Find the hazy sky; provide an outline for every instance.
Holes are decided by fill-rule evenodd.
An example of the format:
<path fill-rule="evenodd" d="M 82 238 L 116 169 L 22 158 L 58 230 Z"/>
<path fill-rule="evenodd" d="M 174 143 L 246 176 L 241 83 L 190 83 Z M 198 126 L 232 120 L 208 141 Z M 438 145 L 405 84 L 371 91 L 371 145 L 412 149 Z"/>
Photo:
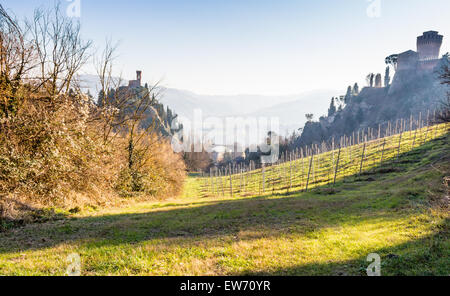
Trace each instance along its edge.
<path fill-rule="evenodd" d="M 436 30 L 445 35 L 442 53 L 449 51 L 450 25 L 450 0 L 310 0 L 306 1 L 298 0 L 189 0 L 129 0 L 125 1 L 99 0 L 71 0 L 81 2 L 81 22 L 84 36 L 101 46 L 107 37 L 120 42 L 118 68 L 126 78 L 133 78 L 136 69 L 143 70 L 144 81 L 152 82 L 162 78 L 165 86 L 189 90 L 202 94 L 293 94 L 315 89 L 338 89 L 344 91 L 348 85 L 357 82 L 364 85 L 364 78 L 368 72 L 385 72 L 384 58 L 388 55 L 416 48 L 416 37 L 424 31 Z M 29 15 L 36 6 L 51 5 L 54 0 L 1 0 L 2 5 L 14 12 L 17 17 Z M 66 8 L 71 2 L 62 0 Z M 367 13 L 369 5 L 376 8 Z M 376 13 L 379 2 L 380 14 Z"/>

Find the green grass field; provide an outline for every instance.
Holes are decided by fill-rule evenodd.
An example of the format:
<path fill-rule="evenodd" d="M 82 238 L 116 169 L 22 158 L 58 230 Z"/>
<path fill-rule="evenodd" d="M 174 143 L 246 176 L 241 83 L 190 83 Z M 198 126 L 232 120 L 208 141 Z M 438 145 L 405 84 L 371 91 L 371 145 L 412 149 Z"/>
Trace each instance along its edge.
<path fill-rule="evenodd" d="M 289 181 L 275 179 L 278 174 L 267 172 L 269 180 L 275 180 L 275 189 L 268 185 L 266 193 L 259 194 L 259 188 L 240 193 L 240 178 L 233 179 L 235 194 L 212 194 L 207 178 L 189 177 L 184 196 L 166 201 L 137 204 L 123 208 L 107 209 L 91 212 L 86 211 L 58 221 L 29 225 L 0 233 L 0 275 L 64 275 L 69 263 L 65 260 L 70 253 L 79 253 L 82 261 L 82 275 L 365 275 L 368 264 L 366 260 L 369 253 L 377 253 L 382 257 L 382 275 L 450 275 L 450 250 L 448 201 L 441 181 L 450 171 L 450 137 L 447 132 L 448 126 L 440 126 L 434 137 L 422 130 L 417 136 L 422 139 L 412 145 L 411 135 L 405 135 L 400 157 L 396 159 L 395 148 L 389 150 L 382 163 L 378 162 L 377 148 L 370 146 L 368 155 L 373 155 L 373 162 L 369 156 L 363 174 L 351 169 L 343 170 L 334 187 L 325 173 L 317 173 L 308 192 L 301 192 L 303 182 L 300 174 L 293 178 L 293 185 L 286 188 Z M 395 136 L 387 140 L 393 148 L 399 139 Z M 251 173 L 256 181 L 261 174 L 256 171 Z M 326 169 L 328 156 L 321 156 Z M 356 155 L 361 147 L 353 147 Z M 300 171 L 298 161 L 295 170 Z"/>

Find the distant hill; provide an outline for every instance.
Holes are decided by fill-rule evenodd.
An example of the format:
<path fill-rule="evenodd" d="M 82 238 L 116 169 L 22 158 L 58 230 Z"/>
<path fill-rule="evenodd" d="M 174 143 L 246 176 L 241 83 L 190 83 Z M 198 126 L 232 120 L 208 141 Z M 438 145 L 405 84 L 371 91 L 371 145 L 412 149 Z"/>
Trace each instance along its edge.
<path fill-rule="evenodd" d="M 194 109 L 202 109 L 203 117 L 217 117 L 224 118 L 230 116 L 238 116 L 245 117 L 249 116 L 260 117 L 278 117 L 280 120 L 281 132 L 291 131 L 296 130 L 304 125 L 305 121 L 305 114 L 310 113 L 315 114 L 317 118 L 325 114 L 329 105 L 330 98 L 339 93 L 337 90 L 317 90 L 291 95 L 272 96 L 243 94 L 239 95 L 201 95 L 190 91 L 171 88 L 165 88 L 161 87 L 158 99 L 161 103 L 169 107 L 173 110 L 180 116 L 193 119 Z M 83 90 L 88 91 L 96 98 L 99 87 L 98 77 L 94 75 L 82 75 L 80 78 Z"/>
<path fill-rule="evenodd" d="M 258 110 L 251 113 L 250 116 L 263 117 L 276 117 L 280 118 L 282 133 L 287 132 L 285 131 L 291 132 L 300 128 L 303 127 L 306 122 L 306 114 L 314 114 L 315 117 L 318 118 L 326 114 L 328 108 L 330 103 L 331 98 L 340 92 L 331 90 L 322 90 L 320 91 L 313 91 L 296 96 L 296 99 L 292 101 L 280 103 L 276 105 Z"/>
<path fill-rule="evenodd" d="M 173 109 L 181 116 L 188 118 L 193 118 L 194 109 L 201 109 L 204 117 L 214 117 L 225 118 L 229 116 L 246 118 L 251 117 L 266 117 L 270 118 L 275 117 L 280 119 L 280 133 L 283 134 L 289 133 L 303 126 L 305 122 L 305 114 L 310 113 L 317 114 L 317 118 L 326 113 L 331 97 L 339 92 L 335 90 L 320 90 L 307 92 L 296 95 L 274 96 L 252 95 L 217 96 L 209 95 L 200 95 L 187 91 L 172 89 L 164 89 L 160 98 L 160 101 Z"/>
<path fill-rule="evenodd" d="M 226 96 L 222 95 L 200 95 L 189 91 L 167 88 L 161 91 L 160 101 L 166 104 L 177 111 L 181 115 L 189 117 L 192 115 L 194 109 L 201 108 L 203 112 L 204 116 L 241 116 L 245 115 L 250 116 L 277 116 L 284 117 L 283 112 L 288 111 L 292 107 L 288 104 L 295 103 L 302 109 L 311 110 L 306 112 L 313 112 L 320 105 L 319 110 L 326 110 L 330 98 L 337 93 L 335 90 L 326 90 L 312 91 L 294 95 L 273 96 L 255 95 L 248 95 L 246 94 Z"/>
<path fill-rule="evenodd" d="M 98 94 L 101 89 L 100 81 L 98 76 L 96 75 L 88 74 L 78 75 L 77 79 L 79 82 L 81 90 L 85 92 L 89 92 L 96 99 L 98 98 Z M 114 82 L 115 83 L 119 83 L 120 79 L 116 77 L 113 78 Z M 127 85 L 128 83 L 129 82 L 124 80 L 121 84 L 121 86 L 123 85 Z"/>

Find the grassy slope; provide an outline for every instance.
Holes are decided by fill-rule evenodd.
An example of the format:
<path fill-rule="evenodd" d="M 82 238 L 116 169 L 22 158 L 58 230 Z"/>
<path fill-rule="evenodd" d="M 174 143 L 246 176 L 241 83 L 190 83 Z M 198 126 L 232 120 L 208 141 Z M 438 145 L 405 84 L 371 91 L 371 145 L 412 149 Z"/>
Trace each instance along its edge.
<path fill-rule="evenodd" d="M 450 249 L 448 208 L 438 209 L 430 205 L 430 200 L 444 196 L 441 186 L 443 176 L 450 171 L 449 136 L 430 142 L 402 155 L 397 171 L 389 173 L 373 173 L 364 175 L 353 182 L 339 182 L 334 189 L 319 186 L 310 192 L 248 198 L 200 198 L 196 197 L 202 183 L 196 178 L 189 179 L 184 198 L 164 202 L 140 204 L 126 208 L 79 214 L 71 219 L 32 225 L 0 233 L 0 275 L 63 275 L 68 264 L 65 260 L 69 254 L 75 252 L 82 256 L 82 275 L 236 275 L 259 274 L 296 275 L 364 275 L 367 265 L 366 258 L 369 253 L 378 252 L 382 257 L 382 274 L 387 275 L 450 275 Z"/>

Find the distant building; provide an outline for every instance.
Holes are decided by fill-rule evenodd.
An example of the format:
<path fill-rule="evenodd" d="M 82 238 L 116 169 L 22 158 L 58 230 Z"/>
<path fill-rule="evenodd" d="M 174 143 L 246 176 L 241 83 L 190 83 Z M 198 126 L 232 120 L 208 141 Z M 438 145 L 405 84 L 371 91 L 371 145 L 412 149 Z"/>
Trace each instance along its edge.
<path fill-rule="evenodd" d="M 216 145 L 212 148 L 212 152 L 210 154 L 212 159 L 215 164 L 219 163 L 222 161 L 226 160 L 225 157 L 227 154 L 230 159 L 227 159 L 233 161 L 245 158 L 245 153 L 242 148 L 239 144 L 235 143 L 234 145 Z"/>
<path fill-rule="evenodd" d="M 221 146 L 218 145 L 214 146 L 210 155 L 214 163 L 219 163 L 224 160 L 225 153 L 228 152 L 226 146 Z"/>
<path fill-rule="evenodd" d="M 428 31 L 424 32 L 422 36 L 417 37 L 417 52 L 409 50 L 398 55 L 397 66 L 397 70 L 422 70 L 428 71 L 432 70 L 439 64 L 440 58 L 440 51 L 443 39 L 443 35 L 439 35 L 437 31 Z"/>
<path fill-rule="evenodd" d="M 439 35 L 437 31 L 430 31 L 422 33 L 424 35 L 417 37 L 417 51 L 419 55 L 419 61 L 423 61 L 434 60 L 439 59 L 439 54 L 443 39 L 443 35 Z"/>
<path fill-rule="evenodd" d="M 397 68 L 398 71 L 405 70 L 414 70 L 417 68 L 418 58 L 418 53 L 412 50 L 408 50 L 408 51 L 402 53 L 398 55 Z"/>
<path fill-rule="evenodd" d="M 130 80 L 129 83 L 129 87 L 132 88 L 137 88 L 141 87 L 142 71 L 138 71 L 140 70 L 136 71 L 136 72 L 137 79 L 135 80 Z"/>

